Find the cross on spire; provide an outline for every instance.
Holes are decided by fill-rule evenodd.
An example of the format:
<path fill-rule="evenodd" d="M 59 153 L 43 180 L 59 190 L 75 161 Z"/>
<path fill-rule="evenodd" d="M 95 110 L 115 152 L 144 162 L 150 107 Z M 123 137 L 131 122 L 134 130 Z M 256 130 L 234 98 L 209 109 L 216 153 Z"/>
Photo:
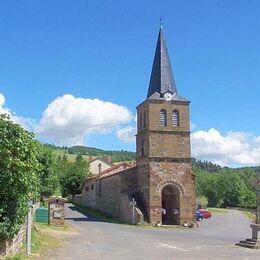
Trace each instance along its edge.
<path fill-rule="evenodd" d="M 163 23 L 163 18 L 165 17 L 161 16 L 160 17 L 160 27 L 162 27 Z"/>

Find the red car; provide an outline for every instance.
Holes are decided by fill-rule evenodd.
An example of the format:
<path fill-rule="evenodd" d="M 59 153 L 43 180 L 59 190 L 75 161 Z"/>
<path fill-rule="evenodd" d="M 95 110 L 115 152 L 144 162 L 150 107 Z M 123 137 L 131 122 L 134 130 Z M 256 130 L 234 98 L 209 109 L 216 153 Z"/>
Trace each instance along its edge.
<path fill-rule="evenodd" d="M 199 210 L 201 213 L 203 217 L 204 218 L 208 219 L 209 218 L 212 216 L 211 212 L 205 209 L 199 209 Z"/>

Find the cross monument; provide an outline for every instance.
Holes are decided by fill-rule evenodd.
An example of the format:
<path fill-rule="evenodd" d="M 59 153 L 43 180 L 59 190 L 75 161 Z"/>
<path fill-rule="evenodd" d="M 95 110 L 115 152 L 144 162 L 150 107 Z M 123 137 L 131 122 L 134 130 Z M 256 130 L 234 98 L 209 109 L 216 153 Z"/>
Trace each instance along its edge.
<path fill-rule="evenodd" d="M 256 173 L 256 180 L 255 184 L 256 196 L 256 213 L 255 223 L 250 224 L 250 228 L 252 229 L 252 238 L 244 240 L 245 241 L 240 241 L 237 245 L 249 248 L 256 249 L 260 249 L 260 171 L 259 169 Z"/>

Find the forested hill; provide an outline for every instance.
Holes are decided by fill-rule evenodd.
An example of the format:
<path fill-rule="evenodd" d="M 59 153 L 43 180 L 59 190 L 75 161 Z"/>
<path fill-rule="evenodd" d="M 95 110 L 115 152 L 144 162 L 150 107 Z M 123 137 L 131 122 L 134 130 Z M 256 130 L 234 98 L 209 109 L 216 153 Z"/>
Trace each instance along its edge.
<path fill-rule="evenodd" d="M 111 156 L 112 162 L 126 161 L 130 161 L 135 160 L 136 153 L 135 152 L 120 150 L 122 151 L 105 150 L 93 147 L 79 146 L 66 147 L 66 146 L 61 147 L 48 144 L 45 144 L 54 150 L 56 154 L 61 155 L 65 154 L 69 157 L 74 155 L 75 158 L 79 154 L 85 156 L 90 157 L 88 156 L 97 157 L 104 157 Z M 197 160 L 193 157 L 192 162 L 193 170 L 196 172 L 202 170 L 211 173 L 215 173 L 228 170 L 231 171 L 242 172 L 250 170 L 260 170 L 260 166 L 258 167 L 246 167 L 233 169 L 228 167 L 222 167 L 209 161 L 205 161 Z"/>
<path fill-rule="evenodd" d="M 97 157 L 111 157 L 112 161 L 112 162 L 131 161 L 135 160 L 135 152 L 121 150 L 121 151 L 104 150 L 96 148 L 83 146 L 62 147 L 58 147 L 53 145 L 48 145 L 49 147 L 53 149 L 56 154 L 60 156 L 64 156 L 64 153 L 68 158 L 69 160 L 73 160 L 75 159 L 77 155 L 82 155 L 83 158 L 87 160 Z"/>

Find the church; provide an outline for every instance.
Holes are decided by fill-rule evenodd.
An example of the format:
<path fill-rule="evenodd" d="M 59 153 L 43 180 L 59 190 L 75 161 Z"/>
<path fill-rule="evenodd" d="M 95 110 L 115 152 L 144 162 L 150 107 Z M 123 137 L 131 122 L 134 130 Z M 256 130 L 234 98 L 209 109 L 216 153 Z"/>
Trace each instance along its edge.
<path fill-rule="evenodd" d="M 135 223 L 146 221 L 152 224 L 181 225 L 194 222 L 195 216 L 195 177 L 192 171 L 191 162 L 189 100 L 181 96 L 177 91 L 163 30 L 161 25 L 159 32 L 147 96 L 143 102 L 137 106 L 136 163 L 132 164 L 123 164 L 119 167 L 113 167 L 86 179 L 82 189 L 81 204 L 93 208 L 113 217 L 128 223 L 132 223 L 132 207 L 130 202 L 134 199 L 136 203 L 134 209 Z"/>

